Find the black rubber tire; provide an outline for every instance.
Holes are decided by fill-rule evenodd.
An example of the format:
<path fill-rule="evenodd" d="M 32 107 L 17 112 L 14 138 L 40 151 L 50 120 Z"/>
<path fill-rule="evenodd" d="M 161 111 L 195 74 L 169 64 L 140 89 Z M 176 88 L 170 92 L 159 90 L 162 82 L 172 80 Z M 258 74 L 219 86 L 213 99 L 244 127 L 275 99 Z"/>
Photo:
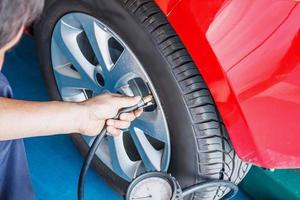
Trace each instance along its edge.
<path fill-rule="evenodd" d="M 55 101 L 61 99 L 57 89 L 51 65 L 50 50 L 51 34 L 57 20 L 67 13 L 77 11 L 89 14 L 99 19 L 112 28 L 127 44 L 136 55 L 150 77 L 156 89 L 166 115 L 171 135 L 172 149 L 171 164 L 169 170 L 179 181 L 183 188 L 208 179 L 220 179 L 229 180 L 235 183 L 239 183 L 249 170 L 250 165 L 241 161 L 237 156 L 231 144 L 226 131 L 210 93 L 203 79 L 184 46 L 162 13 L 152 0 L 79 0 L 75 3 L 71 0 L 49 0 L 46 5 L 46 9 L 35 27 L 35 36 L 42 70 L 51 95 Z M 128 183 L 117 176 L 98 159 L 94 159 L 94 167 L 112 187 L 122 194 L 126 191 Z M 185 199 L 220 199 L 226 191 L 222 188 L 204 191 L 192 195 Z M 73 140 L 83 154 L 86 154 L 88 147 L 79 135 L 73 135 Z"/>

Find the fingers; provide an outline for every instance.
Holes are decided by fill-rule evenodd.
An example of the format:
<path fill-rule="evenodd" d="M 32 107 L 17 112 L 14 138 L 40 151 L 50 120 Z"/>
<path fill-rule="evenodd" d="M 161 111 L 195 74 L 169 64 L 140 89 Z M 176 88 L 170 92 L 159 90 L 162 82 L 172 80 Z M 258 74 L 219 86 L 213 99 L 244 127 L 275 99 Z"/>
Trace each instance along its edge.
<path fill-rule="evenodd" d="M 135 110 L 134 113 L 135 117 L 138 117 L 142 114 L 143 110 L 144 109 L 137 109 L 139 110 Z"/>
<path fill-rule="evenodd" d="M 133 121 L 136 117 L 134 113 L 132 112 L 128 113 L 122 113 L 119 117 L 119 119 L 125 121 L 129 122 Z"/>
<path fill-rule="evenodd" d="M 106 124 L 109 126 L 111 126 L 118 129 L 126 129 L 130 126 L 130 122 L 126 121 L 116 120 L 108 119 L 110 120 L 107 120 Z"/>
<path fill-rule="evenodd" d="M 120 135 L 122 132 L 122 130 L 114 128 L 113 126 L 108 126 L 107 128 L 107 132 L 111 135 L 116 136 Z"/>
<path fill-rule="evenodd" d="M 129 128 L 130 124 L 131 124 L 130 122 L 134 120 L 136 117 L 140 116 L 143 111 L 142 109 L 139 109 L 135 111 L 130 113 L 122 113 L 120 116 L 119 120 L 109 119 L 106 121 L 107 127 L 107 129 L 108 133 L 114 136 L 117 136 L 122 133 L 122 130 L 120 129 L 125 129 Z"/>
<path fill-rule="evenodd" d="M 137 96 L 133 97 L 123 96 L 114 96 L 113 102 L 114 100 L 114 106 L 115 104 L 118 108 L 118 109 L 126 107 L 129 107 L 137 104 L 141 99 L 141 97 Z"/>
<path fill-rule="evenodd" d="M 134 112 L 128 113 L 122 113 L 119 118 L 121 120 L 130 122 L 134 120 L 135 118 L 140 116 L 142 114 L 143 110 L 144 109 L 140 109 L 136 110 Z"/>

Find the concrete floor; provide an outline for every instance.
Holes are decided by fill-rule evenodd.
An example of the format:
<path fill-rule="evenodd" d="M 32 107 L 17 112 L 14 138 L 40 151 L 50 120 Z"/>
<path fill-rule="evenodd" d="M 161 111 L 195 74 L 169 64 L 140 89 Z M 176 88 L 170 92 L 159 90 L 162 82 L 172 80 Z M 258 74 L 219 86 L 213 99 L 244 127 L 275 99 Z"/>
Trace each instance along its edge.
<path fill-rule="evenodd" d="M 59 135 L 61 136 L 42 137 L 26 139 L 25 143 L 33 184 L 33 186 L 38 200 L 67 200 L 76 199 L 77 185 L 77 179 L 82 162 L 82 158 L 70 139 L 65 135 Z M 49 98 L 38 66 L 36 52 L 32 38 L 25 36 L 17 47 L 7 53 L 3 71 L 11 83 L 14 93 L 15 98 L 28 100 L 43 101 L 49 100 Z M 91 200 L 98 200 L 105 199 L 115 200 L 123 198 L 118 195 L 98 176 L 91 170 L 87 178 L 86 191 L 86 199 Z M 241 191 L 234 200 L 242 200 L 249 199 Z"/>

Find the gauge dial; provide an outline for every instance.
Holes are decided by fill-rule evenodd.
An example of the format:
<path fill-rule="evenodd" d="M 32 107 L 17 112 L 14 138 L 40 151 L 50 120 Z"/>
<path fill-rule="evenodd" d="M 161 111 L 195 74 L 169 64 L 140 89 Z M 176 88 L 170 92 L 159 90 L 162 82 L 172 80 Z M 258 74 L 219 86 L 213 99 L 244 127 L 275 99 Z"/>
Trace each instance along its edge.
<path fill-rule="evenodd" d="M 168 200 L 172 199 L 173 195 L 174 186 L 172 178 L 170 178 L 167 174 L 159 173 L 148 173 L 134 181 L 132 183 L 129 187 L 129 189 L 127 195 L 126 200 Z"/>

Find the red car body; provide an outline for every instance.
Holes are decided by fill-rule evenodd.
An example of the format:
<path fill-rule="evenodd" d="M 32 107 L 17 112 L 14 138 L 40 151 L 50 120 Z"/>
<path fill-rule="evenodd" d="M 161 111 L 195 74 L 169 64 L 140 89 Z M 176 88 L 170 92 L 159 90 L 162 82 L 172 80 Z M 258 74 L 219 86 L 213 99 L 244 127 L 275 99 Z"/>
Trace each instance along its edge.
<path fill-rule="evenodd" d="M 299 30 L 300 24 L 300 3 L 294 0 L 155 0 L 165 14 L 173 27 L 185 45 L 194 60 L 205 80 L 214 98 L 228 131 L 235 150 L 242 160 L 267 168 L 300 168 L 300 34 Z"/>

